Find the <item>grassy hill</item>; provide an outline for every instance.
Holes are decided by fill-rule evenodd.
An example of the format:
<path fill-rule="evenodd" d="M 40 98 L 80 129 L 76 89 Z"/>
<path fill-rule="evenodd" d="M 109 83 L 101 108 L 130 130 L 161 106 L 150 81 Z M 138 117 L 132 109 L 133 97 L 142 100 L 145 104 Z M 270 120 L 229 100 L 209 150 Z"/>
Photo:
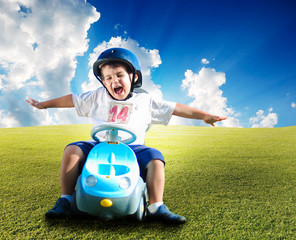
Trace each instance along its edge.
<path fill-rule="evenodd" d="M 91 125 L 72 125 L 70 126 L 55 126 L 0 129 L 0 144 L 1 186 L 0 233 L 1 239 L 151 239 L 292 239 L 296 233 L 296 127 L 264 129 L 220 128 L 177 126 L 155 126 L 147 133 L 146 144 L 161 150 L 166 159 L 166 184 L 164 200 L 171 210 L 186 217 L 188 222 L 181 226 L 166 226 L 159 223 L 141 223 L 118 221 L 102 222 L 96 219 L 72 219 L 48 221 L 43 214 L 51 208 L 60 194 L 59 181 L 59 168 L 64 147 L 70 142 L 90 139 Z"/>

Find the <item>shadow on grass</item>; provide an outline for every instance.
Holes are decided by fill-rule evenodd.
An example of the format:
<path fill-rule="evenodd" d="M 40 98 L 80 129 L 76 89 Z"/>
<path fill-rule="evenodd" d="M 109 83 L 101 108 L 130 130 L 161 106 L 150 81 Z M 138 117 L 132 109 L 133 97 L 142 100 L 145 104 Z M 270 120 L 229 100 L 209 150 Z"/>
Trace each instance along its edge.
<path fill-rule="evenodd" d="M 159 221 L 148 221 L 150 220 L 137 221 L 128 217 L 119 219 L 114 219 L 105 221 L 93 216 L 68 216 L 70 217 L 59 219 L 49 219 L 45 217 L 44 218 L 47 224 L 48 228 L 52 228 L 56 227 L 77 229 L 78 228 L 91 231 L 92 230 L 106 230 L 111 231 L 115 230 L 117 231 L 121 229 L 123 231 L 128 231 L 133 229 L 144 230 L 142 229 L 150 230 L 148 229 L 155 230 L 160 229 L 164 230 L 164 228 L 169 230 L 173 228 L 175 230 L 179 229 L 181 230 L 184 224 L 179 225 L 177 224 L 166 224 Z"/>

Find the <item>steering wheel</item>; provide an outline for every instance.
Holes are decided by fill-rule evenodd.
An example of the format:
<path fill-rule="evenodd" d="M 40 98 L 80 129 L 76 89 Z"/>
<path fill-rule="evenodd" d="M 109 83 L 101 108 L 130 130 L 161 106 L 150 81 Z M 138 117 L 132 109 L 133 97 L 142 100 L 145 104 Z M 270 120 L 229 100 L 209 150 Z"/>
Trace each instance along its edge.
<path fill-rule="evenodd" d="M 111 138 L 113 138 L 109 141 L 115 141 L 113 139 L 118 142 L 121 142 L 125 144 L 129 144 L 135 141 L 137 137 L 135 133 L 130 129 L 125 126 L 120 125 L 116 124 L 103 124 L 95 127 L 91 130 L 91 137 L 96 141 L 100 143 L 101 142 L 103 142 L 95 135 L 98 133 L 102 131 L 109 131 L 109 137 L 111 134 Z M 128 133 L 130 136 L 131 137 L 121 140 L 121 137 L 118 136 L 118 131 L 122 131 Z"/>

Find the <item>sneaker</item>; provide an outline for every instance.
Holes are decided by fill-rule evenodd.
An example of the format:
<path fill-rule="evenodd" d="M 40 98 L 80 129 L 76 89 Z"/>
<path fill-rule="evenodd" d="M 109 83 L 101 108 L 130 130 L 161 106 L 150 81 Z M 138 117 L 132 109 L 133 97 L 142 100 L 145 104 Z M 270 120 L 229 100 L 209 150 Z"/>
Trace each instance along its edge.
<path fill-rule="evenodd" d="M 49 218 L 62 218 L 70 215 L 71 211 L 71 205 L 69 201 L 65 198 L 59 198 L 56 203 L 54 207 L 45 214 L 46 217 Z"/>
<path fill-rule="evenodd" d="M 181 224 L 186 222 L 186 218 L 182 216 L 175 214 L 169 210 L 167 206 L 164 203 L 163 206 L 162 204 L 154 214 L 153 212 L 153 214 L 148 211 L 147 212 L 147 218 L 150 220 L 160 220 L 165 223 L 176 224 Z"/>

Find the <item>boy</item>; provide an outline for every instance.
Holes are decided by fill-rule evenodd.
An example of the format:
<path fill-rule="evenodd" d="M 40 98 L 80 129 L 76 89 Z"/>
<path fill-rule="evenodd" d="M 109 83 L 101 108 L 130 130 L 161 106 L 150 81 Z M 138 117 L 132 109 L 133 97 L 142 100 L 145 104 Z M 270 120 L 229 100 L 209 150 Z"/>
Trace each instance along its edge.
<path fill-rule="evenodd" d="M 147 184 L 149 199 L 149 203 L 147 217 L 153 220 L 160 220 L 167 223 L 186 223 L 185 217 L 172 213 L 163 203 L 164 181 L 164 157 L 158 150 L 145 146 L 144 143 L 145 132 L 151 123 L 157 123 L 168 124 L 172 115 L 180 116 L 185 118 L 200 119 L 213 126 L 215 122 L 224 120 L 227 118 L 212 115 L 179 103 L 175 103 L 161 100 L 157 100 L 148 94 L 144 93 L 134 93 L 134 89 L 142 86 L 142 76 L 138 58 L 131 52 L 122 48 L 112 48 L 101 53 L 93 67 L 94 73 L 103 86 L 96 90 L 78 95 L 72 94 L 48 101 L 40 102 L 30 98 L 26 101 L 33 106 L 39 109 L 58 107 L 75 107 L 79 116 L 91 117 L 95 126 L 107 122 L 114 122 L 120 124 L 125 124 L 135 132 L 137 136 L 136 142 L 132 143 L 130 146 L 137 156 L 141 176 Z M 72 196 L 78 176 L 89 152 L 97 143 L 93 141 L 85 141 L 72 143 L 65 148 L 60 171 L 61 189 L 62 196 L 57 201 L 53 209 L 49 210 L 46 214 L 47 217 L 63 217 L 69 215 L 71 209 L 70 204 Z"/>

